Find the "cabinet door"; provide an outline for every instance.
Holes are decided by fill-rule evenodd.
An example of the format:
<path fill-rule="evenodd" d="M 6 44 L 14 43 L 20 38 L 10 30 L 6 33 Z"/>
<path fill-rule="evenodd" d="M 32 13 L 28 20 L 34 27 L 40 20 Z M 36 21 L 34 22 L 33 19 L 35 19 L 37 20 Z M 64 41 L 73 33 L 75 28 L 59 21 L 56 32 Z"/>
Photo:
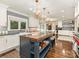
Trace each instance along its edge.
<path fill-rule="evenodd" d="M 0 53 L 5 50 L 6 50 L 6 42 L 7 42 L 5 37 L 4 36 L 0 36 Z"/>
<path fill-rule="evenodd" d="M 14 35 L 12 36 L 13 42 L 13 46 L 18 46 L 20 43 L 19 35 Z"/>
<path fill-rule="evenodd" d="M 9 35 L 7 38 L 7 44 L 8 48 L 11 48 L 19 45 L 20 41 L 19 43 L 19 36 L 13 35 Z"/>
<path fill-rule="evenodd" d="M 13 40 L 11 36 L 12 35 L 10 35 L 6 37 L 7 39 L 7 49 L 12 47 L 13 45 Z"/>
<path fill-rule="evenodd" d="M 7 17 L 6 19 L 7 15 L 7 9 L 2 7 L 0 7 L 0 26 L 4 26 L 3 27 L 7 25 Z"/>

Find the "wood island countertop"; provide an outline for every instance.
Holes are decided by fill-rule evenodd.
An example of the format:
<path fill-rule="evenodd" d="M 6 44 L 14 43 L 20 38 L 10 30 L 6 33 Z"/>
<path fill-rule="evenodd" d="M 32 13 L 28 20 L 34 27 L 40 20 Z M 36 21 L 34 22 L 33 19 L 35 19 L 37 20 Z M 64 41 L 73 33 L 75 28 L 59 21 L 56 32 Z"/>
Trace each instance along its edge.
<path fill-rule="evenodd" d="M 30 41 L 41 41 L 46 38 L 53 36 L 54 33 L 38 33 L 34 35 L 30 34 L 24 35 L 19 36 L 22 38 L 23 36 L 26 40 L 28 38 L 32 40 Z"/>

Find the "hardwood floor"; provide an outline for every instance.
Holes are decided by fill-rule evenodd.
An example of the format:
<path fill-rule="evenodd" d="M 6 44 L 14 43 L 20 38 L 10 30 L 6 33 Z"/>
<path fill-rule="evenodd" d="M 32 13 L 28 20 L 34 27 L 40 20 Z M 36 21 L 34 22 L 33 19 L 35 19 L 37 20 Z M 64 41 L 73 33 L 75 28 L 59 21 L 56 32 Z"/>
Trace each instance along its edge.
<path fill-rule="evenodd" d="M 8 52 L 2 55 L 1 58 L 20 58 L 19 53 L 18 51 L 14 49 L 14 50 Z"/>
<path fill-rule="evenodd" d="M 76 55 L 72 49 L 72 44 L 70 42 L 66 41 L 57 40 L 54 47 L 50 49 L 46 56 L 46 58 L 76 58 Z"/>
<path fill-rule="evenodd" d="M 65 41 L 57 40 L 54 47 L 50 48 L 50 49 L 45 57 L 46 58 L 76 58 L 76 55 L 72 49 L 72 44 L 69 42 Z M 1 58 L 19 58 L 20 57 L 18 51 L 14 50 L 10 52 L 6 54 L 5 53 L 2 57 L 1 55 Z"/>

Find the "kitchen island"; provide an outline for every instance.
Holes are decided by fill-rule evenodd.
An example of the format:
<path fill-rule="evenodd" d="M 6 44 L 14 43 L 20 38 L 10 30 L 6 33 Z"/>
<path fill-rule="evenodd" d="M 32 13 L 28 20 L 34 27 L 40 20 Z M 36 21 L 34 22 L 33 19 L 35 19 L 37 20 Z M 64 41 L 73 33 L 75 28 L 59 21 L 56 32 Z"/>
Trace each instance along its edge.
<path fill-rule="evenodd" d="M 50 40 L 54 33 L 36 33 L 38 34 L 33 34 L 21 35 L 20 38 L 20 57 L 23 58 L 41 58 L 45 57 L 45 56 L 49 49 L 51 45 L 51 41 L 50 43 L 51 40 Z"/>

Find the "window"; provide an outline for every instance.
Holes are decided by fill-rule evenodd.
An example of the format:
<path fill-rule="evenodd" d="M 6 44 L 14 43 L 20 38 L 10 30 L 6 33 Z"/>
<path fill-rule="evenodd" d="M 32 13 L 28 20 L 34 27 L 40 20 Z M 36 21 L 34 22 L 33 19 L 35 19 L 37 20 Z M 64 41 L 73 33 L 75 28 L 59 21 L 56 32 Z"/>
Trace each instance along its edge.
<path fill-rule="evenodd" d="M 27 21 L 27 19 L 20 18 L 15 16 L 10 16 L 9 14 L 8 18 L 9 16 L 8 21 L 8 30 L 25 30 L 27 27 L 28 23 L 26 23 Z"/>
<path fill-rule="evenodd" d="M 26 29 L 26 22 L 21 22 L 21 29 Z"/>
<path fill-rule="evenodd" d="M 18 29 L 18 21 L 12 21 L 11 19 L 10 24 L 10 29 Z"/>

